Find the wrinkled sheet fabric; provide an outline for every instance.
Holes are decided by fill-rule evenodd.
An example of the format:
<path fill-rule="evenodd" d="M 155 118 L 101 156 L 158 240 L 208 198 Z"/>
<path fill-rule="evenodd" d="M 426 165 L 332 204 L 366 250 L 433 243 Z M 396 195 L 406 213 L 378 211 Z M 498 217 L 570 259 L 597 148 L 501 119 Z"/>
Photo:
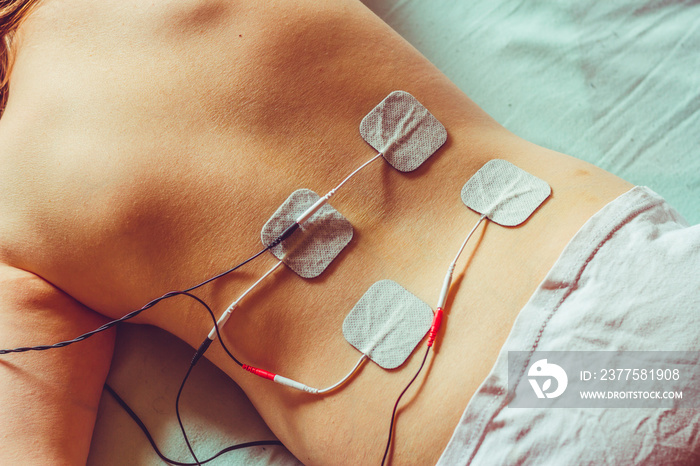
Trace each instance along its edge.
<path fill-rule="evenodd" d="M 636 187 L 612 202 L 591 218 L 569 243 L 558 260 L 518 316 L 492 370 L 470 401 L 438 464 L 445 465 L 469 464 L 480 465 L 531 464 L 546 465 L 593 464 L 698 464 L 700 460 L 700 411 L 679 407 L 675 409 L 545 409 L 509 409 L 506 404 L 508 351 L 642 351 L 700 351 L 700 226 L 688 227 L 684 219 L 660 197 L 646 188 Z"/>

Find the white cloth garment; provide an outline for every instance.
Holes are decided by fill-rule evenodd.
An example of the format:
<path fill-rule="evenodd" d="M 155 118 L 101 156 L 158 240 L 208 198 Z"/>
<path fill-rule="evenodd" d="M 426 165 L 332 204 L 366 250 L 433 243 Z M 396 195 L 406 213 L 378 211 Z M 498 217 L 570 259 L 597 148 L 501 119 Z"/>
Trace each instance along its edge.
<path fill-rule="evenodd" d="M 700 464 L 700 410 L 684 408 L 668 409 L 634 408 L 562 408 L 514 409 L 506 405 L 508 351 L 700 351 L 700 225 L 689 227 L 683 218 L 660 197 L 646 188 L 637 187 L 610 203 L 588 221 L 567 246 L 558 260 L 518 316 L 492 370 L 471 399 L 438 465 L 490 465 L 523 464 L 552 465 Z"/>

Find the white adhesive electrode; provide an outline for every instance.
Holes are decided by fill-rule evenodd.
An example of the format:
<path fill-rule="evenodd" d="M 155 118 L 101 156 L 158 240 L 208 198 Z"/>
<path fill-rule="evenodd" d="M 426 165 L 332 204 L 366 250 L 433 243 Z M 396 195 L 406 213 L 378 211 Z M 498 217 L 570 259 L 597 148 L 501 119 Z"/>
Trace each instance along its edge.
<path fill-rule="evenodd" d="M 349 221 L 329 204 L 324 204 L 304 221 L 300 223 L 300 231 L 292 235 L 270 250 L 273 254 L 292 270 L 303 278 L 314 278 L 321 274 L 351 240 L 353 235 L 353 228 Z M 321 199 L 316 193 L 307 189 L 300 189 L 291 194 L 266 223 L 261 232 L 261 239 L 264 245 L 270 244 L 287 228 Z"/>
<path fill-rule="evenodd" d="M 515 226 L 519 225 L 529 218 L 551 193 L 551 189 L 548 183 L 504 160 L 494 159 L 485 164 L 466 182 L 461 191 L 461 198 L 465 205 L 482 215 L 468 234 L 450 265 L 444 279 L 437 307 L 441 311 L 446 302 L 447 296 L 456 264 L 467 243 L 482 221 L 487 218 L 503 226 Z"/>
<path fill-rule="evenodd" d="M 361 120 L 360 133 L 364 140 L 380 152 L 361 165 L 335 187 L 297 216 L 295 223 L 299 225 L 305 222 L 313 215 L 348 181 L 368 165 L 381 156 L 398 171 L 407 172 L 415 170 L 440 147 L 445 143 L 447 136 L 446 129 L 433 115 L 412 96 L 404 91 L 394 91 Z"/>
<path fill-rule="evenodd" d="M 392 280 L 381 280 L 370 287 L 349 313 L 343 324 L 343 334 L 349 343 L 384 369 L 393 369 L 403 364 L 431 327 L 433 313 L 429 305 Z"/>
<path fill-rule="evenodd" d="M 383 155 L 385 160 L 396 169 L 402 172 L 409 172 L 414 170 L 424 163 L 446 141 L 447 133 L 445 128 L 415 97 L 404 91 L 395 91 L 390 94 L 367 115 L 362 120 L 360 126 L 360 133 L 364 140 Z"/>
<path fill-rule="evenodd" d="M 461 198 L 466 206 L 502 226 L 516 226 L 524 222 L 544 201 L 551 193 L 551 189 L 548 183 L 504 160 L 494 159 L 485 164 L 466 182 L 461 191 Z"/>

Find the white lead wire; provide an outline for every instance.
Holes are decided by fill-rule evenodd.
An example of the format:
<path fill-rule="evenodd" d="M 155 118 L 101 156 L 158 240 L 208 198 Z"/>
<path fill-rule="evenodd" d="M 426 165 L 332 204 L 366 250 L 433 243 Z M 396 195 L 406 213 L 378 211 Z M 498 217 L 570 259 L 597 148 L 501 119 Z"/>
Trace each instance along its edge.
<path fill-rule="evenodd" d="M 319 199 L 296 219 L 295 223 L 300 225 L 307 220 L 325 204 L 336 192 L 340 188 L 349 180 L 360 171 L 375 160 L 382 156 L 382 152 L 380 152 L 356 169 L 335 187 L 324 196 Z"/>
<path fill-rule="evenodd" d="M 449 267 L 446 275 L 443 284 L 437 306 L 438 310 L 444 308 L 452 278 L 457 262 L 467 243 L 483 220 L 486 218 L 486 214 L 482 214 L 478 221 L 471 230 L 462 244 L 457 254 Z"/>
<path fill-rule="evenodd" d="M 208 340 L 215 340 L 217 337 L 216 327 L 218 327 L 220 332 L 223 327 L 240 301 L 254 289 L 266 278 L 276 270 L 279 266 L 283 264 L 283 261 L 279 261 L 264 274 L 251 286 L 245 291 L 234 301 L 228 307 L 217 321 L 217 325 L 213 327 L 208 336 Z"/>
<path fill-rule="evenodd" d="M 313 388 L 301 383 L 276 374 L 272 380 L 277 383 L 283 385 L 294 388 L 298 390 L 313 394 L 325 394 L 338 388 L 344 384 L 358 369 L 367 358 L 367 356 L 363 354 L 349 373 L 339 381 L 333 385 L 326 388 L 320 389 Z"/>
<path fill-rule="evenodd" d="M 330 192 L 334 193 L 341 187 L 350 179 L 360 171 L 368 165 L 377 159 L 382 156 L 382 152 L 380 152 L 359 167 L 355 170 L 349 175 Z"/>
<path fill-rule="evenodd" d="M 482 221 L 486 218 L 486 214 L 482 214 L 475 226 L 472 229 L 467 236 L 460 248 L 454 260 L 453 261 L 451 267 L 452 265 L 453 269 L 460 256 L 466 246 L 467 243 Z"/>
<path fill-rule="evenodd" d="M 335 384 L 326 388 L 318 390 L 317 394 L 323 394 L 332 391 L 336 389 L 345 383 L 359 368 L 364 361 L 368 358 L 367 355 L 363 354 L 358 361 L 351 371 L 341 380 Z"/>

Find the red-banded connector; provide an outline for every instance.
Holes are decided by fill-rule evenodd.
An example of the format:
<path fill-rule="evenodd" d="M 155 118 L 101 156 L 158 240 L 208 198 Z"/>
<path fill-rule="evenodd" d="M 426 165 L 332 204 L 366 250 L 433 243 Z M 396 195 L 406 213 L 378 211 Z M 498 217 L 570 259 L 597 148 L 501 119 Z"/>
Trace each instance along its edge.
<path fill-rule="evenodd" d="M 241 367 L 245 370 L 250 372 L 260 377 L 274 381 L 276 383 L 290 387 L 309 393 L 317 394 L 322 392 L 318 389 L 312 388 L 288 378 L 269 372 L 265 370 L 244 364 Z"/>
<path fill-rule="evenodd" d="M 437 308 L 436 313 L 435 311 L 433 322 L 429 332 L 429 336 L 427 344 L 428 348 L 432 346 L 435 340 L 441 325 L 443 314 L 443 308 Z"/>
<path fill-rule="evenodd" d="M 265 370 L 244 364 L 243 363 L 242 368 L 260 377 L 268 379 L 274 381 L 276 374 L 274 374 Z"/>

